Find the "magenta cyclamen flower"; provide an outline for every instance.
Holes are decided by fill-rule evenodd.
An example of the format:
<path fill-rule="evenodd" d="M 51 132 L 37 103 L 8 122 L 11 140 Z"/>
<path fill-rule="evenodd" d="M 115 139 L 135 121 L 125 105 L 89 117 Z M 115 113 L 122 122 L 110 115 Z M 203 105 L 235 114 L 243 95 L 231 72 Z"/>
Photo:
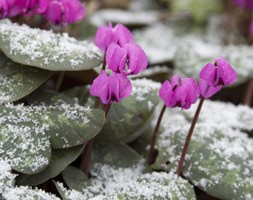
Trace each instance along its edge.
<path fill-rule="evenodd" d="M 253 9 L 253 0 L 233 0 L 234 4 L 245 9 L 249 10 Z"/>
<path fill-rule="evenodd" d="M 0 19 L 8 17 L 13 17 L 19 14 L 23 11 L 24 7 L 23 8 L 24 2 L 23 4 L 22 0 L 0 0 Z"/>
<path fill-rule="evenodd" d="M 191 78 L 181 78 L 177 75 L 174 75 L 172 78 L 171 82 L 170 82 L 166 80 L 163 84 L 159 92 L 160 97 L 163 101 L 166 106 L 170 108 L 176 107 L 180 107 L 184 109 L 188 109 L 192 106 L 191 105 L 195 103 L 199 97 L 200 94 L 198 85 L 195 79 Z"/>
<path fill-rule="evenodd" d="M 56 24 L 69 24 L 75 22 L 84 18 L 85 14 L 85 9 L 83 5 L 80 1 L 81 0 L 50 0 L 48 4 L 47 8 L 44 14 L 45 18 L 47 18 L 51 23 Z"/>
<path fill-rule="evenodd" d="M 115 72 L 127 75 L 134 75 L 139 73 L 146 69 L 148 64 L 148 60 L 146 55 L 145 53 L 139 45 L 131 43 L 128 43 L 121 47 L 117 44 L 116 43 L 112 43 L 108 48 L 106 52 L 106 61 L 108 65 L 108 69 L 110 69 Z"/>
<path fill-rule="evenodd" d="M 230 85 L 230 84 L 234 83 L 237 79 L 237 74 L 225 58 L 221 57 L 215 60 L 215 64 L 208 63 L 201 71 L 199 76 L 200 78 L 200 85 L 199 83 L 200 91 L 201 95 L 205 98 L 209 98 L 220 90 L 221 90 L 222 86 Z"/>
<path fill-rule="evenodd" d="M 8 11 L 9 13 L 8 8 L 8 6 L 6 0 L 1 0 L 0 3 L 0 17 L 1 19 L 7 17 L 8 15 Z"/>
<path fill-rule="evenodd" d="M 103 69 L 100 74 L 93 82 L 93 83 L 90 88 L 90 94 L 93 96 L 99 97 L 103 104 L 109 104 L 113 102 L 118 102 L 122 99 L 127 97 L 131 94 L 132 88 L 131 82 L 130 81 L 126 76 L 119 74 L 112 74 L 111 76 L 107 75 L 105 71 Z"/>
<path fill-rule="evenodd" d="M 122 46 L 128 43 L 133 42 L 133 37 L 131 33 L 126 27 L 121 24 L 117 24 L 114 28 L 110 22 L 108 26 L 103 26 L 99 28 L 98 29 L 95 36 L 95 44 L 102 50 L 106 50 L 112 42 L 119 44 L 121 46 Z"/>

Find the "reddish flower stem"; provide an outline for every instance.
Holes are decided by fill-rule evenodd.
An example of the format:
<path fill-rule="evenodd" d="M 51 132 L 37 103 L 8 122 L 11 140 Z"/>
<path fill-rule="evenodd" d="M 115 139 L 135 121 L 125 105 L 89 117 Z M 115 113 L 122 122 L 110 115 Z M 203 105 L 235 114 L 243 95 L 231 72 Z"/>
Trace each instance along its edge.
<path fill-rule="evenodd" d="M 101 71 L 106 69 L 106 50 L 105 50 L 103 63 L 102 68 L 102 70 Z"/>
<path fill-rule="evenodd" d="M 183 169 L 183 165 L 188 148 L 191 140 L 191 138 L 193 134 L 194 129 L 200 113 L 203 103 L 205 99 L 202 96 L 199 103 L 199 104 L 195 113 L 194 117 L 192 121 L 191 126 L 186 139 L 181 155 L 180 159 L 176 172 L 178 176 L 181 175 Z"/>
<path fill-rule="evenodd" d="M 244 100 L 244 104 L 250 106 L 251 106 L 253 95 L 253 77 L 248 84 Z"/>
<path fill-rule="evenodd" d="M 89 176 L 90 168 L 91 155 L 93 147 L 94 139 L 93 137 L 92 139 L 88 141 L 83 151 L 81 162 L 80 169 L 88 176 Z"/>
<path fill-rule="evenodd" d="M 147 161 L 149 165 L 153 164 L 154 162 L 154 154 L 155 146 L 159 131 L 160 126 L 164 113 L 166 109 L 166 106 L 164 105 L 161 111 L 156 124 L 153 134 L 152 140 L 151 140 L 149 152 Z"/>
<path fill-rule="evenodd" d="M 91 162 L 91 158 L 93 146 L 95 138 L 92 138 L 92 139 L 88 141 L 85 147 L 83 152 L 82 157 L 80 168 L 88 177 L 89 175 Z M 108 114 L 111 106 L 111 104 L 107 104 L 109 105 L 105 105 L 104 108 L 105 113 L 105 117 L 107 117 Z"/>
<path fill-rule="evenodd" d="M 93 137 L 92 139 L 88 141 L 82 154 L 82 156 L 80 168 L 88 177 L 89 175 L 90 169 L 91 155 L 93 147 L 94 139 Z M 106 118 L 108 114 L 111 106 L 111 104 L 107 104 L 109 105 L 103 105 L 105 106 L 103 108 L 105 112 L 105 116 Z M 106 51 L 105 51 L 103 64 L 102 66 L 102 70 L 105 70 L 106 66 Z M 99 108 L 100 101 L 99 98 L 96 98 L 95 104 L 94 108 Z"/>

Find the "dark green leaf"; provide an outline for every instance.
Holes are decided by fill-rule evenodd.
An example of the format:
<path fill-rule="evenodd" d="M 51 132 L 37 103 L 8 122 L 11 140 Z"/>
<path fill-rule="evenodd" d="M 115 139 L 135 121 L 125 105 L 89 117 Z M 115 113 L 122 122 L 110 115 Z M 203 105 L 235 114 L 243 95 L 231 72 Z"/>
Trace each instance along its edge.
<path fill-rule="evenodd" d="M 94 148 L 93 163 L 99 163 L 117 167 L 118 168 L 125 168 L 130 167 L 137 163 L 141 161 L 141 156 L 136 153 L 133 149 L 128 146 L 124 144 L 118 143 L 119 144 L 102 145 L 98 145 Z"/>
<path fill-rule="evenodd" d="M 95 67 L 100 65 L 102 61 L 101 60 L 98 49 L 92 44 L 86 41 L 82 42 L 70 37 L 66 34 L 56 34 L 51 31 L 49 31 L 38 29 L 32 29 L 25 25 L 20 26 L 20 25 L 11 23 L 10 21 L 5 20 L 0 22 L 0 43 L 2 51 L 10 58 L 14 61 L 19 63 L 53 71 L 72 71 L 87 70 Z"/>
<path fill-rule="evenodd" d="M 71 163 L 78 157 L 83 149 L 84 145 L 79 145 L 81 146 L 77 146 L 65 149 L 61 149 L 53 150 L 52 155 L 52 157 L 49 165 L 41 172 L 37 174 L 33 175 L 27 175 L 21 174 L 17 177 L 16 182 L 17 185 L 27 185 L 32 186 L 41 184 L 52 178 L 56 177 L 58 175 Z"/>
<path fill-rule="evenodd" d="M 104 123 L 104 112 L 100 110 L 87 108 L 81 106 L 77 104 L 68 104 L 63 101 L 59 100 L 53 105 L 47 106 L 43 105 L 37 106 L 29 106 L 17 105 L 17 106 L 10 104 L 0 106 L 0 155 L 5 158 L 10 159 L 12 168 L 24 174 L 31 174 L 38 173 L 44 170 L 50 161 L 51 155 L 51 149 L 67 148 L 83 144 L 96 135 L 101 130 Z"/>
<path fill-rule="evenodd" d="M 27 185 L 32 186 L 41 184 L 47 181 L 52 178 L 56 177 L 59 174 L 71 163 L 79 156 L 83 149 L 83 145 L 79 145 L 81 146 L 77 146 L 66 149 L 59 149 L 53 150 L 52 154 L 52 158 L 50 164 L 41 172 L 37 174 L 31 175 L 20 174 L 17 178 L 16 180 L 16 184 L 19 185 Z"/>
<path fill-rule="evenodd" d="M 253 180 L 251 175 L 253 174 L 253 153 L 252 149 L 253 143 L 253 139 L 248 137 L 246 134 L 238 130 L 235 130 L 228 126 L 226 126 L 226 118 L 223 119 L 224 124 L 218 126 L 210 120 L 210 117 L 215 118 L 215 115 L 210 115 L 209 120 L 205 122 L 201 121 L 197 126 L 194 132 L 186 157 L 182 174 L 194 184 L 212 196 L 222 199 L 242 200 L 253 198 Z M 170 170 L 176 168 L 189 128 L 188 122 L 184 123 L 177 121 L 179 122 L 168 123 L 165 126 L 165 131 L 161 132 L 160 138 L 157 143 L 159 153 L 156 161 L 153 167 L 157 169 Z M 172 116 L 176 117 L 175 112 Z"/>
<path fill-rule="evenodd" d="M 69 97 L 62 94 L 57 93 L 53 91 L 43 91 L 39 90 L 34 93 L 28 97 L 29 102 L 39 105 L 42 103 L 50 107 L 54 110 L 53 115 L 48 114 L 50 116 L 47 120 L 51 123 L 50 129 L 48 132 L 51 138 L 51 144 L 53 149 L 69 147 L 77 145 L 82 144 L 89 140 L 99 133 L 104 123 L 104 111 L 96 109 L 88 109 L 78 105 L 75 99 Z M 65 115 L 57 114 L 55 113 L 59 112 L 54 109 L 55 106 L 58 107 L 60 106 L 61 111 L 60 112 L 64 111 Z M 73 121 L 68 120 L 66 117 L 68 114 L 72 116 Z M 83 115 L 85 112 L 85 116 Z"/>
<path fill-rule="evenodd" d="M 48 79 L 51 74 L 49 71 L 33 68 L 21 65 L 12 61 L 8 58 L 0 51 L 0 65 L 1 69 L 0 74 L 1 85 L 0 90 L 0 103 L 4 103 L 11 102 L 18 100 L 24 97 L 30 93 L 35 90 L 44 82 Z"/>
<path fill-rule="evenodd" d="M 77 168 L 72 166 L 68 166 L 62 173 L 62 176 L 64 181 L 70 189 L 73 189 L 82 192 L 82 190 L 91 184 L 89 179 L 84 173 L 84 172 Z"/>

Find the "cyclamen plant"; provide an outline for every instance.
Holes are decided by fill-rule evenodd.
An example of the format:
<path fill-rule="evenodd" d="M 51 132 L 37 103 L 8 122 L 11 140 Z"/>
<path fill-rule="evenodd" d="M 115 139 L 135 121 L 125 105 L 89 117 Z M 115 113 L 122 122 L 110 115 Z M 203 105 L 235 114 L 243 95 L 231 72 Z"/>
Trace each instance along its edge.
<path fill-rule="evenodd" d="M 63 24 L 61 25 L 73 23 L 84 18 L 85 14 L 85 9 L 82 3 L 78 0 L 68 1 L 70 0 L 2 0 L 0 3 L 0 18 L 13 17 L 19 15 L 42 15 L 45 19 L 49 20 L 53 24 Z"/>
<path fill-rule="evenodd" d="M 120 102 L 121 99 L 126 98 L 130 95 L 132 90 L 132 86 L 130 81 L 127 77 L 127 75 L 132 74 L 137 74 L 142 71 L 146 69 L 148 62 L 147 57 L 144 52 L 139 45 L 133 43 L 133 37 L 131 33 L 124 25 L 118 24 L 113 28 L 110 22 L 108 27 L 101 27 L 97 30 L 95 38 L 95 44 L 102 50 L 104 50 L 104 61 L 100 75 L 94 80 L 90 88 L 90 93 L 92 96 L 99 97 L 101 102 L 106 105 L 104 109 L 107 117 L 109 110 L 112 103 Z M 88 176 L 90 168 L 91 151 L 93 144 L 93 139 L 89 141 L 85 149 L 84 154 L 82 161 L 81 168 Z M 107 75 L 106 70 L 106 64 L 108 64 L 108 69 L 112 71 L 112 75 Z M 98 106 L 96 101 L 95 107 L 99 107 Z M 123 48 L 119 47 L 120 44 Z"/>
<path fill-rule="evenodd" d="M 252 10 L 253 8 L 253 1 L 251 0 L 233 0 L 234 4 L 248 10 Z"/>
<path fill-rule="evenodd" d="M 166 107 L 172 108 L 176 107 L 180 107 L 183 109 L 189 109 L 192 104 L 196 103 L 197 99 L 201 96 L 197 110 L 194 117 L 182 151 L 178 166 L 176 171 L 177 175 L 181 175 L 183 168 L 183 164 L 190 142 L 193 132 L 201 110 L 204 100 L 205 99 L 209 98 L 221 90 L 223 86 L 229 85 L 233 83 L 237 80 L 237 74 L 225 58 L 221 57 L 216 59 L 214 64 L 208 63 L 201 71 L 199 76 L 200 80 L 199 86 L 193 78 L 181 78 L 175 74 L 172 78 L 171 83 L 169 81 L 165 81 L 162 86 L 159 93 L 160 98 L 164 101 L 164 105 L 158 119 L 153 135 L 151 142 L 147 161 L 150 165 L 154 163 L 156 155 L 154 151 L 157 138 L 158 137 L 159 129 Z"/>
<path fill-rule="evenodd" d="M 184 58 L 176 58 L 172 68 L 152 66 L 145 72 L 148 66 L 148 57 L 145 51 L 149 44 L 142 48 L 141 41 L 125 26 L 121 24 L 102 26 L 86 41 L 81 41 L 68 35 L 63 27 L 83 19 L 86 11 L 82 1 L 76 0 L 0 0 L 0 18 L 9 18 L 0 22 L 0 109 L 0 199 L 39 199 L 48 200 L 71 199 L 116 199 L 128 200 L 137 199 L 152 200 L 161 199 L 180 200 L 187 199 L 192 200 L 200 198 L 193 188 L 197 188 L 209 195 L 222 199 L 245 199 L 249 200 L 253 199 L 252 160 L 253 156 L 252 151 L 253 141 L 251 137 L 253 112 L 252 108 L 207 100 L 227 86 L 233 84 L 237 79 L 237 74 L 231 65 L 240 64 L 242 55 L 234 61 L 223 49 L 216 51 L 215 57 L 223 52 L 228 61 L 222 56 L 205 65 L 202 70 L 196 64 L 196 72 L 183 76 L 177 74 L 188 74 L 178 66 Z M 197 53 L 190 55 L 197 60 L 203 60 L 209 52 L 202 53 L 197 41 Z M 192 45 L 183 53 L 184 48 L 176 47 L 177 54 L 185 55 L 196 48 Z M 160 101 L 164 103 L 161 112 L 156 120 L 156 109 Z M 195 129 L 204 101 L 206 105 L 198 125 Z M 239 1 L 243 6 L 250 8 L 249 1 Z M 68 26 L 71 33 L 79 30 L 75 26 Z M 164 76 L 153 76 L 159 68 Z M 186 76 L 193 76 L 197 73 L 199 80 Z M 195 115 L 193 105 L 198 102 Z M 224 121 L 228 118 L 227 122 L 219 126 L 220 121 Z M 156 122 L 154 130 L 150 127 Z M 145 39 L 143 32 L 139 35 Z M 226 111 L 215 114 L 222 109 Z M 172 79 L 164 81 L 168 76 Z M 89 41 L 94 36 L 94 42 Z M 248 47 L 242 52 L 249 51 Z M 172 110 L 166 112 L 167 107 Z M 204 42 L 203 46 L 209 48 Z M 190 63 L 187 57 L 186 62 Z"/>

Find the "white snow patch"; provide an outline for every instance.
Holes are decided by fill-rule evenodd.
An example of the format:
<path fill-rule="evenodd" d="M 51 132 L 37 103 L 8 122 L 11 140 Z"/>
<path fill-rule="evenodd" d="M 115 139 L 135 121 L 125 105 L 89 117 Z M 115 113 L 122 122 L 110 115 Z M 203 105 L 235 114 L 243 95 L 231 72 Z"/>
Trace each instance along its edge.
<path fill-rule="evenodd" d="M 145 25 L 149 25 L 157 21 L 158 21 L 159 13 L 155 11 L 137 11 L 139 12 L 133 11 L 127 11 L 116 9 L 105 9 L 95 13 L 91 16 L 90 21 L 93 24 L 98 27 L 100 26 L 107 25 L 107 23 L 111 22 L 115 22 L 123 24 L 134 24 L 132 25 L 138 24 Z"/>
<path fill-rule="evenodd" d="M 137 95 L 137 96 L 136 100 L 141 102 L 146 100 L 146 95 L 147 95 L 151 92 L 157 91 L 160 89 L 161 85 L 160 83 L 147 79 L 136 79 L 131 81 L 133 85 L 132 95 Z"/>
<path fill-rule="evenodd" d="M 61 34 L 56 34 L 51 31 L 48 31 L 35 28 L 31 28 L 25 25 L 14 24 L 7 20 L 2 20 L 0 24 L 0 32 L 1 40 L 7 43 L 9 49 L 11 54 L 18 55 L 23 55 L 28 57 L 33 61 L 40 60 L 40 66 L 46 65 L 50 62 L 69 62 L 73 70 L 79 65 L 84 63 L 84 57 L 93 58 L 99 58 L 100 52 L 97 47 L 91 43 L 84 41 L 78 41 L 74 38 L 70 37 L 65 33 Z M 69 60 L 69 55 L 71 55 L 71 59 Z"/>
<path fill-rule="evenodd" d="M 67 199 L 76 200 L 86 199 L 95 200 L 100 200 L 111 199 L 115 200 L 123 198 L 124 199 L 135 199 L 152 200 L 157 198 L 166 199 L 177 199 L 184 200 L 193 199 L 193 193 L 192 186 L 185 180 L 179 177 L 173 173 L 167 173 L 163 172 L 159 173 L 156 172 L 143 174 L 143 161 L 138 164 L 130 168 L 115 168 L 111 166 L 98 164 L 99 165 L 95 165 L 91 172 L 93 176 L 96 176 L 92 180 L 92 185 L 84 189 L 83 192 L 78 192 L 74 190 L 66 190 L 61 183 L 58 183 L 58 186 L 63 190 L 66 195 Z"/>

